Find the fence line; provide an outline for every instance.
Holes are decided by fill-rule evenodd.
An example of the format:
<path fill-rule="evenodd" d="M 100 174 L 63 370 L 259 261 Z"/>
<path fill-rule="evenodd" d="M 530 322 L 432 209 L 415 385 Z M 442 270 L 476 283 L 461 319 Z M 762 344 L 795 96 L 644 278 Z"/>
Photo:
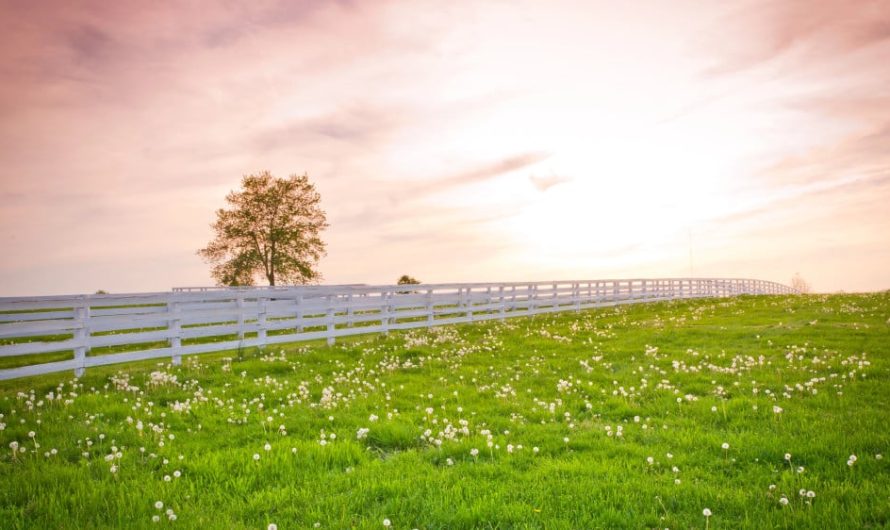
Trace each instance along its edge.
<path fill-rule="evenodd" d="M 0 298 L 0 357 L 54 353 L 69 359 L 0 370 L 0 380 L 71 370 L 79 377 L 89 367 L 157 358 L 170 358 L 175 365 L 186 355 L 290 342 L 324 339 L 332 345 L 337 337 L 488 320 L 625 304 L 692 298 L 733 296 L 743 294 L 793 294 L 797 291 L 779 283 L 751 279 L 669 278 L 661 279 L 621 279 L 512 283 L 475 283 L 371 286 L 361 285 L 224 288 L 184 287 L 169 292 L 149 293 Z"/>

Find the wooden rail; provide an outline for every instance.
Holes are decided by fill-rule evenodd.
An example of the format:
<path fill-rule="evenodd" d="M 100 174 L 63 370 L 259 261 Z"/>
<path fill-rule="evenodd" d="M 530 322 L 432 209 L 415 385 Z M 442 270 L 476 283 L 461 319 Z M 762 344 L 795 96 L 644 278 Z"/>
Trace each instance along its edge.
<path fill-rule="evenodd" d="M 170 358 L 175 365 L 186 355 L 325 338 L 332 345 L 337 337 L 558 312 L 631 303 L 746 294 L 795 294 L 794 289 L 774 282 L 747 279 L 673 278 L 665 279 L 625 279 L 513 283 L 471 283 L 426 285 L 368 286 L 360 285 L 245 288 L 178 288 L 171 292 L 151 293 L 0 298 L 0 358 L 53 353 L 71 358 L 0 370 L 0 380 L 71 370 L 79 377 L 89 367 L 157 358 Z"/>

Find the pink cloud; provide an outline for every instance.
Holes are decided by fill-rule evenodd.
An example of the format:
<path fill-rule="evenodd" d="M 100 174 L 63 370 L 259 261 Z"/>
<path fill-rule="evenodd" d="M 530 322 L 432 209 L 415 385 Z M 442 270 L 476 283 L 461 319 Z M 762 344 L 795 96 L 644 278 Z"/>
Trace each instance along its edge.
<path fill-rule="evenodd" d="M 890 69 L 884 67 L 890 44 L 890 6 L 885 2 L 807 1 L 601 5 L 572 3 L 294 2 L 30 2 L 11 0 L 0 7 L 0 156 L 4 163 L 0 179 L 0 295 L 95 290 L 131 291 L 210 282 L 206 267 L 193 253 L 208 241 L 213 213 L 243 174 L 268 169 L 279 175 L 308 172 L 320 189 L 331 223 L 323 271 L 329 282 L 380 282 L 406 271 L 430 281 L 685 273 L 684 235 L 690 225 L 714 238 L 711 274 L 738 273 L 781 280 L 800 269 L 795 257 L 831 252 L 819 235 L 844 230 L 857 234 L 853 248 L 890 269 L 879 249 L 888 218 L 877 205 L 887 198 Z M 876 288 L 890 284 L 890 276 L 875 264 L 857 287 Z M 770 225 L 788 227 L 789 237 L 768 245 L 757 243 Z M 820 268 L 818 286 L 843 289 L 847 278 Z M 758 247 L 747 272 L 726 264 Z"/>

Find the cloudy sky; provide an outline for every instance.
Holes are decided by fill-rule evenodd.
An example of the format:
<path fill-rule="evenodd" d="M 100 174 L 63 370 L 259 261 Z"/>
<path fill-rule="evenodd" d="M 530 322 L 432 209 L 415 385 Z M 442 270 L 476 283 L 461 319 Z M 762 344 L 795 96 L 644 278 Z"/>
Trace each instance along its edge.
<path fill-rule="evenodd" d="M 173 286 L 212 284 L 208 266 L 194 253 L 210 240 L 214 212 L 244 175 L 268 169 L 278 176 L 307 172 L 320 191 L 330 224 L 322 273 L 328 283 L 392 283 L 402 273 L 430 282 L 685 276 L 751 277 L 787 282 L 797 271 L 819 291 L 887 289 L 890 281 L 890 0 L 676 1 L 595 2 L 587 1 L 388 2 L 236 1 L 138 2 L 0 0 L 0 295 L 165 290 Z"/>

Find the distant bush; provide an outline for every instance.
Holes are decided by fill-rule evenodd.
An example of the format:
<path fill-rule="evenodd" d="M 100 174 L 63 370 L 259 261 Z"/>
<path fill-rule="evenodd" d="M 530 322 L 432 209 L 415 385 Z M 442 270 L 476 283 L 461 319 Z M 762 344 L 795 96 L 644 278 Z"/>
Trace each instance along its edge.
<path fill-rule="evenodd" d="M 421 283 L 420 281 L 408 275 L 402 275 L 397 281 L 397 285 L 416 285 Z M 411 294 L 417 291 L 398 291 L 398 294 Z"/>
<path fill-rule="evenodd" d="M 416 285 L 421 283 L 420 281 L 408 275 L 402 275 L 397 281 L 397 285 Z"/>

